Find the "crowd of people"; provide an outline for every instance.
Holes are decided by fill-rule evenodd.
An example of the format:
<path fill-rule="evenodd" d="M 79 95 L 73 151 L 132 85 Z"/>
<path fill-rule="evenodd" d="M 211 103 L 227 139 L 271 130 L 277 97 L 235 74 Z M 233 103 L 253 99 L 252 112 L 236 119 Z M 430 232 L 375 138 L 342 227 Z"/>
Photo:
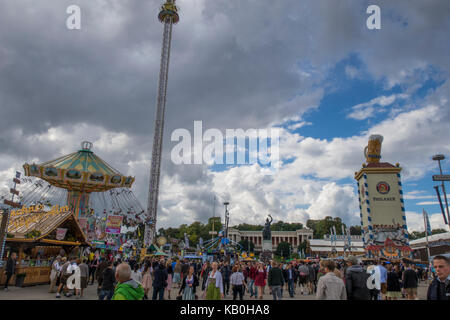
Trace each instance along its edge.
<path fill-rule="evenodd" d="M 135 258 L 122 259 L 120 255 L 91 254 L 85 258 L 57 256 L 52 264 L 49 292 L 56 293 L 56 298 L 74 296 L 78 299 L 83 298 L 84 290 L 90 285 L 97 284 L 98 300 L 139 300 L 144 299 L 163 300 L 166 294 L 167 299 L 188 300 L 221 300 L 228 296 L 234 300 L 247 298 L 261 300 L 266 293 L 270 294 L 274 300 L 281 300 L 286 295 L 293 297 L 298 294 L 303 295 L 313 295 L 316 299 L 333 300 L 393 300 L 404 298 L 411 300 L 418 299 L 417 290 L 420 282 L 431 280 L 427 294 L 427 300 L 448 300 L 450 296 L 450 260 L 444 256 L 435 256 L 431 268 L 425 268 L 404 262 L 394 263 L 382 261 L 363 263 L 353 256 L 340 261 L 325 259 L 315 262 L 307 262 L 294 260 L 287 263 L 280 263 L 273 260 L 268 263 L 239 261 L 231 264 L 226 260 L 202 263 L 198 260 L 169 259 L 157 257 L 148 257 L 139 263 Z M 8 281 L 14 272 L 14 254 L 12 254 L 6 266 L 6 277 Z"/>

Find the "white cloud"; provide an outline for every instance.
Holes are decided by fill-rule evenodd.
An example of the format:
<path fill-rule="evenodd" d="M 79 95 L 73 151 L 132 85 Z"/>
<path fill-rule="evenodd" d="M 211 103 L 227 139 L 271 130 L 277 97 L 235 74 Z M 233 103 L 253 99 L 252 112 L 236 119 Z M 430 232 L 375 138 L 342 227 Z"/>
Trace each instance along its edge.
<path fill-rule="evenodd" d="M 409 232 L 416 231 L 424 231 L 425 229 L 424 225 L 423 214 L 415 212 L 407 211 L 406 214 L 406 219 L 408 230 Z M 442 214 L 438 213 L 429 213 L 429 217 L 431 229 L 436 229 L 441 228 L 447 230 L 448 226 L 444 222 Z"/>
<path fill-rule="evenodd" d="M 363 120 L 375 116 L 376 113 L 384 112 L 384 107 L 388 106 L 392 104 L 399 99 L 407 99 L 409 95 L 405 94 L 394 94 L 389 96 L 381 96 L 373 99 L 368 102 L 359 104 L 352 107 L 352 112 L 348 116 L 348 118 L 352 118 L 358 120 Z"/>

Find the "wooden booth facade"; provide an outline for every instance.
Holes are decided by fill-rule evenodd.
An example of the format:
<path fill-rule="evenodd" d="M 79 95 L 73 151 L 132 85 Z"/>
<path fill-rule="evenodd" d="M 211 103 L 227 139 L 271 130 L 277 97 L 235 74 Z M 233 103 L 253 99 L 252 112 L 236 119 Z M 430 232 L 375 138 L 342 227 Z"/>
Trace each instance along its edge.
<path fill-rule="evenodd" d="M 17 276 L 26 274 L 23 285 L 32 285 L 50 283 L 50 278 L 51 264 L 57 255 L 66 256 L 73 253 L 81 246 L 88 246 L 88 242 L 73 213 L 67 210 L 53 210 L 49 211 L 38 211 L 18 214 L 15 216 L 11 216 L 8 226 L 4 259 L 4 266 L 6 266 L 6 260 L 11 252 L 17 252 L 17 257 L 16 274 L 10 281 L 10 285 L 14 285 Z M 0 283 L 7 281 L 2 268 L 0 268 Z"/>

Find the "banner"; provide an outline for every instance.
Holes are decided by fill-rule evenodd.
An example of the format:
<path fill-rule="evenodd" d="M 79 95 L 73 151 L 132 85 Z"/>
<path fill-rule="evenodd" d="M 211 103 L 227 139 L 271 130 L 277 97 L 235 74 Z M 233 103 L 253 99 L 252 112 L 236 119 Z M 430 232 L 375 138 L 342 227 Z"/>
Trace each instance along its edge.
<path fill-rule="evenodd" d="M 66 228 L 57 228 L 56 231 L 56 240 L 60 240 L 60 241 L 64 239 L 66 235 L 68 229 Z"/>
<path fill-rule="evenodd" d="M 123 216 L 115 215 L 109 215 L 107 218 L 106 224 L 106 228 L 105 232 L 107 233 L 114 234 L 120 234 L 122 221 L 123 220 Z"/>
<path fill-rule="evenodd" d="M 79 218 L 78 221 L 79 224 L 81 229 L 84 231 L 87 229 L 88 225 L 88 219 L 86 218 Z"/>

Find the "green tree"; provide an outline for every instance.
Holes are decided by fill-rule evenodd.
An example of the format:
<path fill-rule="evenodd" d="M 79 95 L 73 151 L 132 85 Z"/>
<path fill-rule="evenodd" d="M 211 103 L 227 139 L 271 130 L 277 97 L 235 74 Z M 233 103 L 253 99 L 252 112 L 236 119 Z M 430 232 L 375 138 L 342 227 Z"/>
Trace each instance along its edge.
<path fill-rule="evenodd" d="M 239 240 L 239 244 L 243 247 L 243 251 L 249 252 L 248 251 L 249 245 L 250 247 L 250 252 L 254 252 L 254 246 L 255 246 L 253 242 L 248 240 L 249 239 L 244 239 L 240 241 Z"/>
<path fill-rule="evenodd" d="M 351 226 L 350 229 L 350 235 L 361 235 L 361 226 L 359 225 L 355 225 L 357 226 Z"/>
<path fill-rule="evenodd" d="M 287 242 L 280 242 L 277 247 L 275 254 L 281 257 L 288 258 L 290 258 L 289 257 L 291 253 L 291 244 Z"/>

